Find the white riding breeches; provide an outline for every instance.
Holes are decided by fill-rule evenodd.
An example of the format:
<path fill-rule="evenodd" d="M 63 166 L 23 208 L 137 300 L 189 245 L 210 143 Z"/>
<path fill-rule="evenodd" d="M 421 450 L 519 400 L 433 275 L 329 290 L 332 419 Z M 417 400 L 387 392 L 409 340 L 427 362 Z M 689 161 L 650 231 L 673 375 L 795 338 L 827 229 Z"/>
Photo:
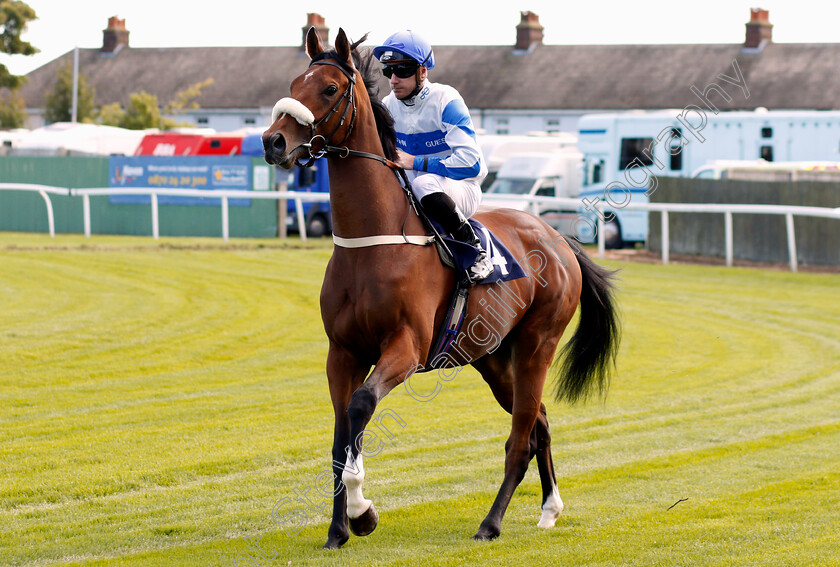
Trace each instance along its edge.
<path fill-rule="evenodd" d="M 445 177 L 432 173 L 414 172 L 418 175 L 411 180 L 411 188 L 416 198 L 420 200 L 427 195 L 437 192 L 442 192 L 448 195 L 454 202 L 463 215 L 468 218 L 476 212 L 480 204 L 482 193 L 479 183 L 473 180 L 457 180 Z"/>

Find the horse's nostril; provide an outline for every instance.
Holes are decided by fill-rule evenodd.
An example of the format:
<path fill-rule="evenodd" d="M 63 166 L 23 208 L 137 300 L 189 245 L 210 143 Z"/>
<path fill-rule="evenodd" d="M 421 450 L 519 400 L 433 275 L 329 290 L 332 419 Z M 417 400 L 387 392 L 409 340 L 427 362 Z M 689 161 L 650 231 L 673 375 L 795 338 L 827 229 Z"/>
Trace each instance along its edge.
<path fill-rule="evenodd" d="M 284 137 L 279 133 L 274 133 L 269 137 L 263 139 L 263 143 L 266 154 L 272 153 L 277 154 L 281 154 L 285 152 L 286 144 Z"/>

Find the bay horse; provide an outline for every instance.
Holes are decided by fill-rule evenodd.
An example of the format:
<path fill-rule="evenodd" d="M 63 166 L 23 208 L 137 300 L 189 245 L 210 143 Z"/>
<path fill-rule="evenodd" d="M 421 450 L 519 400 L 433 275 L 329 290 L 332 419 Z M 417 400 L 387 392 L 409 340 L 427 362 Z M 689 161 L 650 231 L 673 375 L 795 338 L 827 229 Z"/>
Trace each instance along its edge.
<path fill-rule="evenodd" d="M 397 386 L 409 383 L 414 372 L 431 369 L 430 349 L 444 317 L 456 282 L 455 272 L 441 263 L 426 227 L 411 204 L 393 165 L 396 156 L 393 120 L 376 96 L 378 61 L 357 49 L 366 37 L 352 44 L 340 29 L 333 48 L 325 51 L 313 27 L 306 36 L 306 51 L 311 60 L 309 68 L 291 82 L 290 95 L 275 104 L 271 124 L 263 136 L 266 162 L 286 168 L 326 155 L 329 170 L 331 207 L 335 247 L 326 269 L 320 300 L 322 319 L 329 342 L 326 370 L 335 419 L 332 455 L 334 482 L 332 518 L 324 548 L 340 548 L 352 533 L 365 536 L 375 529 L 379 518 L 372 501 L 364 497 L 363 434 L 380 401 Z M 502 517 L 532 458 L 536 457 L 542 488 L 542 510 L 538 527 L 553 527 L 563 507 L 555 479 L 543 388 L 561 336 L 580 304 L 580 323 L 560 354 L 555 398 L 574 402 L 596 391 L 605 394 L 621 336 L 614 296 L 613 273 L 599 266 L 540 219 L 526 212 L 497 208 L 474 216 L 495 233 L 527 272 L 527 276 L 504 283 L 477 285 L 470 289 L 465 326 L 444 368 L 450 371 L 470 363 L 481 374 L 501 407 L 512 415 L 511 433 L 506 443 L 504 477 L 499 492 L 474 538 L 487 541 L 500 535 Z"/>

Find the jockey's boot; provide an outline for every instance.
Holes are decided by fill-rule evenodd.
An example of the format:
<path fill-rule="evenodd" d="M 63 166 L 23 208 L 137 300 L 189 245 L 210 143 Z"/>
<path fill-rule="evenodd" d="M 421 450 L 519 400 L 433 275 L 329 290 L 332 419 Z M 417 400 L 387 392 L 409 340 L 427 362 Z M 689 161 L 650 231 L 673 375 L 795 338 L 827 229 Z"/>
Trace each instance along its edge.
<path fill-rule="evenodd" d="M 461 225 L 451 233 L 455 239 L 471 245 L 478 250 L 479 254 L 474 263 L 469 269 L 469 278 L 472 283 L 476 283 L 482 281 L 493 273 L 494 269 L 493 265 L 485 250 L 481 246 L 480 240 L 473 230 L 472 225 L 458 212 L 463 220 Z"/>
<path fill-rule="evenodd" d="M 436 192 L 424 196 L 421 200 L 422 207 L 430 217 L 441 225 L 446 232 L 450 234 L 457 240 L 472 246 L 479 251 L 478 257 L 468 271 L 470 283 L 476 283 L 486 278 L 493 273 L 493 265 L 486 252 L 481 246 L 480 240 L 467 220 L 451 198 L 443 192 Z"/>

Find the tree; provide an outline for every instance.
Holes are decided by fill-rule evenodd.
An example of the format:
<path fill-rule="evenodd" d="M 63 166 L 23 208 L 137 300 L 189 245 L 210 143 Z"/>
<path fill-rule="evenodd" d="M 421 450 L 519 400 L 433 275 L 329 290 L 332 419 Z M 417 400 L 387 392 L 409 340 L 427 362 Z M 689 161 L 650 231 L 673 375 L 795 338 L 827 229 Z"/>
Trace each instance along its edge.
<path fill-rule="evenodd" d="M 45 98 L 45 121 L 50 122 L 67 122 L 72 120 L 73 80 L 73 68 L 69 62 L 61 66 L 57 70 L 58 79 L 53 90 L 46 93 Z M 89 85 L 85 76 L 79 73 L 78 80 L 77 121 L 82 122 L 92 122 L 95 115 L 94 99 L 95 95 L 95 88 Z"/>
<path fill-rule="evenodd" d="M 121 126 L 130 129 L 161 128 L 163 123 L 157 97 L 144 91 L 130 95 L 130 103 L 128 108 L 125 112 Z"/>
<path fill-rule="evenodd" d="M 27 115 L 25 111 L 25 103 L 22 97 L 15 91 L 8 91 L 0 97 L 0 128 L 21 128 L 25 126 Z"/>
<path fill-rule="evenodd" d="M 173 99 L 161 110 L 157 96 L 144 91 L 130 95 L 128 107 L 124 110 L 119 103 L 114 103 L 103 106 L 98 112 L 98 120 L 101 124 L 133 129 L 159 128 L 164 130 L 182 126 L 190 126 L 191 124 L 179 122 L 163 115 L 176 116 L 182 114 L 185 109 L 200 108 L 196 100 L 200 95 L 202 89 L 215 81 L 211 77 L 175 93 Z"/>
<path fill-rule="evenodd" d="M 190 86 L 180 91 L 176 92 L 172 101 L 169 102 L 164 111 L 165 114 L 174 116 L 182 114 L 185 109 L 196 109 L 200 107 L 196 100 L 201 94 L 202 89 L 210 85 L 215 81 L 212 77 Z"/>
<path fill-rule="evenodd" d="M 19 35 L 26 30 L 28 22 L 37 19 L 35 11 L 21 0 L 0 0 L 0 52 L 12 55 L 32 55 L 39 51 L 28 42 L 22 40 Z M 24 77 L 12 75 L 4 64 L 0 64 L 0 87 L 5 87 L 14 90 L 20 87 L 26 81 Z"/>
<path fill-rule="evenodd" d="M 98 122 L 103 125 L 120 127 L 123 123 L 125 119 L 125 111 L 119 102 L 115 102 L 101 107 L 98 113 Z"/>

